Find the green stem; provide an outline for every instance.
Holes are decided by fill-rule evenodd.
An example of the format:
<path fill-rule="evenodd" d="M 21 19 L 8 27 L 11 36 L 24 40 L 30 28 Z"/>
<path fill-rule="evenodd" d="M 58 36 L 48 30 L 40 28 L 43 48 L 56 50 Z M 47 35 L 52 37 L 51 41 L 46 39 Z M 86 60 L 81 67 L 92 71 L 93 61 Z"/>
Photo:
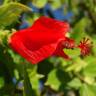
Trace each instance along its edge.
<path fill-rule="evenodd" d="M 31 95 L 35 96 L 33 93 L 32 87 L 30 81 L 27 70 L 26 64 L 24 64 L 24 85 L 23 96 L 33 96 Z"/>

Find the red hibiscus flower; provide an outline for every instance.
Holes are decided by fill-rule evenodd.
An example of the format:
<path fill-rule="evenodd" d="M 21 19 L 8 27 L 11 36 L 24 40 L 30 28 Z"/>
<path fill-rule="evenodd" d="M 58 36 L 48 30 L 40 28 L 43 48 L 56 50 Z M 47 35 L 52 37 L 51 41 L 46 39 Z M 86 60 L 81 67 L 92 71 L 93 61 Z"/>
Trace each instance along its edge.
<path fill-rule="evenodd" d="M 74 40 L 72 39 L 67 38 L 66 35 L 66 34 L 69 30 L 69 24 L 66 22 L 59 21 L 54 19 L 43 16 L 41 17 L 37 20 L 36 20 L 32 26 L 32 27 L 22 30 L 20 30 L 14 33 L 10 38 L 10 42 L 9 42 L 11 47 L 18 53 L 25 58 L 30 62 L 33 64 L 37 64 L 39 62 L 52 55 L 60 56 L 66 58 L 66 59 L 70 59 L 70 57 L 66 55 L 63 51 L 63 48 L 73 48 L 75 47 Z M 79 48 L 83 49 L 82 48 L 82 46 L 81 48 L 79 44 Z M 86 45 L 87 44 L 83 45 L 86 46 Z"/>

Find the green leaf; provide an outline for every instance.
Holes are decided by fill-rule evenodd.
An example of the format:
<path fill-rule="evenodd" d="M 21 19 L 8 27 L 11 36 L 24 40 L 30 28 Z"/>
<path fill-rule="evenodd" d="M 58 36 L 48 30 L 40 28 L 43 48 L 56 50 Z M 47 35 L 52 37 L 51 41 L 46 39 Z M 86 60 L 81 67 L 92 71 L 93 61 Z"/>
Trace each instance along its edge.
<path fill-rule="evenodd" d="M 13 60 L 10 55 L 7 51 L 6 47 L 4 47 L 0 45 L 0 62 L 6 66 L 6 70 L 10 73 L 10 77 L 8 77 L 12 79 L 13 75 L 14 77 L 13 70 L 15 69 L 15 65 L 13 61 Z"/>
<path fill-rule="evenodd" d="M 65 58 L 60 58 L 62 57 L 58 58 L 58 62 L 60 62 L 59 67 L 61 63 L 62 68 L 65 70 L 65 68 L 68 64 L 69 63 L 65 60 L 63 59 Z M 70 62 L 70 61 L 69 60 L 69 62 Z"/>
<path fill-rule="evenodd" d="M 42 76 L 43 75 L 39 75 L 37 72 L 37 66 L 36 65 L 32 65 L 32 64 L 26 62 L 26 64 L 24 66 L 24 89 L 25 95 L 23 96 L 39 96 L 39 89 L 38 91 L 39 85 L 39 80 Z"/>
<path fill-rule="evenodd" d="M 26 60 L 18 54 L 13 51 L 12 49 L 9 49 L 7 50 L 8 52 L 12 58 L 14 62 L 14 63 L 18 64 L 19 68 L 21 66 L 19 65 L 25 62 L 24 60 Z M 21 68 L 20 69 L 21 71 Z"/>
<path fill-rule="evenodd" d="M 17 69 L 14 69 L 14 74 L 17 80 L 20 78 L 19 75 L 19 73 Z"/>
<path fill-rule="evenodd" d="M 87 66 L 86 67 L 85 69 L 84 67 L 83 73 L 85 76 L 94 77 L 96 77 L 96 64 L 94 63 L 92 63 Z"/>
<path fill-rule="evenodd" d="M 95 64 L 96 64 L 96 60 L 95 56 L 90 55 L 88 56 L 85 58 L 84 57 L 84 61 L 88 63 L 88 65 L 90 65 L 94 63 Z"/>
<path fill-rule="evenodd" d="M 37 66 L 32 67 L 34 66 L 29 67 L 31 68 L 27 68 L 29 79 L 30 77 L 30 81 L 32 85 L 33 90 L 34 89 L 38 89 L 38 79 L 36 69 L 37 71 Z M 30 66 L 29 64 L 28 66 Z"/>
<path fill-rule="evenodd" d="M 53 10 L 54 8 L 54 10 L 61 7 L 61 3 L 62 4 L 60 0 L 50 0 L 51 6 Z"/>
<path fill-rule="evenodd" d="M 80 1 L 78 0 L 77 0 L 74 2 L 71 1 L 73 0 L 63 0 L 68 2 L 70 6 L 69 6 L 72 11 L 73 12 L 75 13 L 73 14 L 78 14 L 78 8 L 77 8 Z"/>
<path fill-rule="evenodd" d="M 4 78 L 2 77 L 0 77 L 0 90 L 4 85 Z"/>
<path fill-rule="evenodd" d="M 87 66 L 87 62 L 86 62 L 80 58 L 76 58 L 73 60 L 73 64 L 69 65 L 66 69 L 66 71 L 70 71 L 79 72 L 80 71 Z"/>
<path fill-rule="evenodd" d="M 90 77 L 86 76 L 84 77 L 84 81 L 88 84 L 93 85 L 91 84 L 95 84 L 95 78 Z"/>
<path fill-rule="evenodd" d="M 28 7 L 22 4 L 14 2 L 6 4 L 5 4 L 1 6 L 0 7 L 0 27 L 5 26 L 7 26 L 13 23 L 13 22 L 17 22 L 16 21 L 22 12 L 25 12 L 30 11 L 32 10 Z"/>
<path fill-rule="evenodd" d="M 74 78 L 68 83 L 68 87 L 69 86 L 72 88 L 79 89 L 80 88 L 82 84 L 80 80 L 81 79 L 75 78 Z"/>
<path fill-rule="evenodd" d="M 27 71 L 30 82 L 32 89 L 35 90 L 35 94 L 38 94 L 35 96 L 38 96 L 39 92 L 38 87 L 39 89 L 39 79 L 43 77 L 43 75 L 38 74 L 37 71 L 37 66 L 35 65 L 30 64 L 26 64 Z"/>
<path fill-rule="evenodd" d="M 34 5 L 39 8 L 43 8 L 47 3 L 47 0 L 32 0 L 33 5 Z"/>
<path fill-rule="evenodd" d="M 93 51 L 96 57 L 96 36 L 94 35 L 93 39 L 92 37 L 93 44 L 94 48 L 93 46 Z"/>
<path fill-rule="evenodd" d="M 82 87 L 81 86 L 79 93 L 80 91 L 80 96 L 96 96 L 96 86 L 89 85 L 83 84 Z"/>
<path fill-rule="evenodd" d="M 64 52 L 69 56 L 72 58 L 75 58 L 79 56 L 80 54 L 80 49 L 76 48 L 75 49 L 71 50 L 73 49 L 64 49 Z"/>
<path fill-rule="evenodd" d="M 70 80 L 71 79 L 69 74 L 66 72 L 60 69 L 54 69 L 49 73 L 48 78 L 46 84 L 46 85 L 50 85 L 52 89 L 53 88 L 55 90 L 59 90 L 59 87 L 62 91 L 63 90 L 66 88 L 66 85 Z"/>
<path fill-rule="evenodd" d="M 52 89 L 57 90 L 59 89 L 61 83 L 60 82 L 58 79 L 56 74 L 57 70 L 55 69 L 53 70 L 49 73 L 48 78 L 46 84 L 46 85 L 50 85 Z"/>
<path fill-rule="evenodd" d="M 72 37 L 73 38 L 75 38 L 77 43 L 79 43 L 83 37 L 85 37 L 86 34 L 85 31 L 86 26 L 90 23 L 89 22 L 88 18 L 85 17 L 80 20 L 80 21 L 76 23 L 75 27 L 73 29 L 74 34 L 73 32 Z"/>
<path fill-rule="evenodd" d="M 9 44 L 7 44 L 8 42 L 8 37 L 10 33 L 10 31 L 8 30 L 0 30 L 0 45 L 5 46 Z"/>

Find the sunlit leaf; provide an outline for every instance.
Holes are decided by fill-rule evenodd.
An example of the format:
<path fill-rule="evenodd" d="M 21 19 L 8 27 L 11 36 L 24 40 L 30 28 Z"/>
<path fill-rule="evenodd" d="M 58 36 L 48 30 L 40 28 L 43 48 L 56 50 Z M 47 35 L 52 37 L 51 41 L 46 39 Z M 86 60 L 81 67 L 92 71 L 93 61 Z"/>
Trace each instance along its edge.
<path fill-rule="evenodd" d="M 72 64 L 66 68 L 66 71 L 70 71 L 79 72 L 80 71 L 87 66 L 87 62 L 86 62 L 83 60 L 79 58 L 78 58 L 74 59 L 74 60 L 73 64 Z"/>
<path fill-rule="evenodd" d="M 52 9 L 57 9 L 61 7 L 61 3 L 62 4 L 60 0 L 49 0 L 51 4 Z"/>
<path fill-rule="evenodd" d="M 80 96 L 96 96 L 96 86 L 94 86 L 83 84 L 81 88 L 80 89 Z"/>
<path fill-rule="evenodd" d="M 53 89 L 58 90 L 60 86 L 60 84 L 61 84 L 56 75 L 57 70 L 55 69 L 51 71 L 48 76 L 48 81 L 47 79 L 46 85 L 50 85 Z"/>
<path fill-rule="evenodd" d="M 32 0 L 32 4 L 39 8 L 41 8 L 45 6 L 47 4 L 47 0 Z"/>
<path fill-rule="evenodd" d="M 64 49 L 64 52 L 69 56 L 72 58 L 75 58 L 79 56 L 80 54 L 80 49 L 78 49 L 74 48 L 76 49 L 71 50 L 73 49 Z"/>
<path fill-rule="evenodd" d="M 93 64 L 90 64 L 84 69 L 83 74 L 86 76 L 92 77 L 96 77 L 96 64 L 92 63 Z"/>
<path fill-rule="evenodd" d="M 22 12 L 25 12 L 30 11 L 32 10 L 28 7 L 22 4 L 18 3 L 13 2 L 15 3 L 11 3 L 5 4 L 0 6 L 0 27 L 5 26 L 7 26 L 11 24 L 16 21 L 17 21 L 18 18 Z"/>
<path fill-rule="evenodd" d="M 73 29 L 74 34 L 73 32 L 72 37 L 73 38 L 75 38 L 77 43 L 79 43 L 80 42 L 82 38 L 86 36 L 85 29 L 87 25 L 88 24 L 89 24 L 88 18 L 84 18 L 86 17 L 82 18 L 79 22 L 77 22 Z"/>
<path fill-rule="evenodd" d="M 79 89 L 81 87 L 82 83 L 81 83 L 80 79 L 76 78 L 73 78 L 68 84 L 68 86 L 72 87 L 70 88 Z"/>

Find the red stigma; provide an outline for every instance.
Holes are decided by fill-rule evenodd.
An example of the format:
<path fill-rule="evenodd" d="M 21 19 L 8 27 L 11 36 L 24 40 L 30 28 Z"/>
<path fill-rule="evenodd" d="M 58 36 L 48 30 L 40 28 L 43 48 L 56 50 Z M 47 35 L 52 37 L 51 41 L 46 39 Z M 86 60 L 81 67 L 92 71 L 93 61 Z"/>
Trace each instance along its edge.
<path fill-rule="evenodd" d="M 89 55 L 91 51 L 92 47 L 92 42 L 89 42 L 91 41 L 87 38 L 83 38 L 83 40 L 79 42 L 81 43 L 77 46 L 81 49 L 81 55 L 84 56 Z"/>

